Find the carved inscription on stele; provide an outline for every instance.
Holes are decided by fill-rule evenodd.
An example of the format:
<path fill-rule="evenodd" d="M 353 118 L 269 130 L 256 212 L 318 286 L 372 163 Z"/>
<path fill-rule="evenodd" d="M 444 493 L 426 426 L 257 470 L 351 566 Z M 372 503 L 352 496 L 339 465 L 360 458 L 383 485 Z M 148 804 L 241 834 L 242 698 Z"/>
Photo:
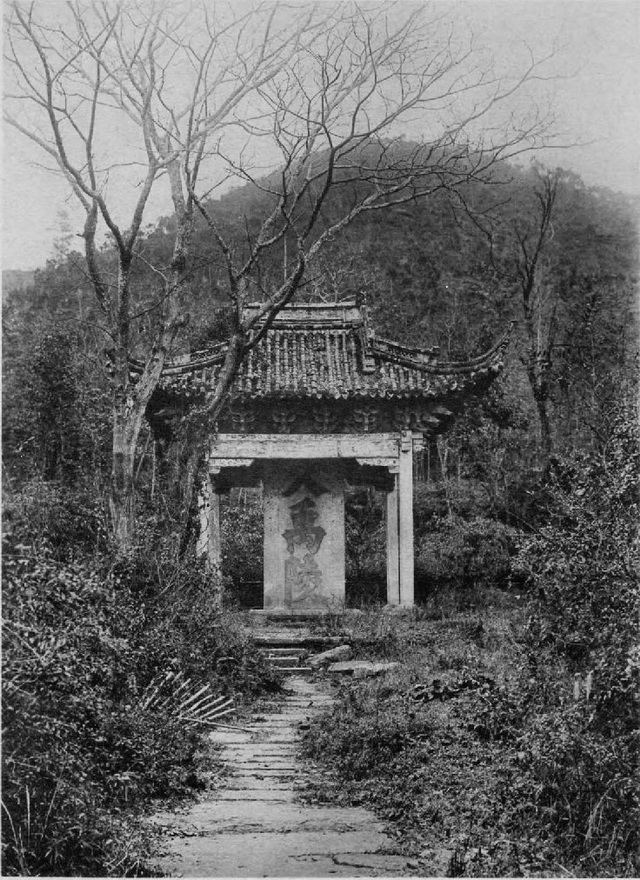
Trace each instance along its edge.
<path fill-rule="evenodd" d="M 282 535 L 286 542 L 288 556 L 285 561 L 285 606 L 294 609 L 316 608 L 328 602 L 323 593 L 323 574 L 316 557 L 326 533 L 325 529 L 317 523 L 319 516 L 314 498 L 308 496 L 289 507 L 292 527 L 284 531 Z"/>
<path fill-rule="evenodd" d="M 273 440 L 274 449 L 273 460 L 264 462 L 264 608 L 279 613 L 325 613 L 344 604 L 344 489 L 341 463 L 322 458 L 288 461 L 278 458 L 277 452 L 294 447 L 294 436 L 285 439 L 279 434 L 278 444 Z"/>

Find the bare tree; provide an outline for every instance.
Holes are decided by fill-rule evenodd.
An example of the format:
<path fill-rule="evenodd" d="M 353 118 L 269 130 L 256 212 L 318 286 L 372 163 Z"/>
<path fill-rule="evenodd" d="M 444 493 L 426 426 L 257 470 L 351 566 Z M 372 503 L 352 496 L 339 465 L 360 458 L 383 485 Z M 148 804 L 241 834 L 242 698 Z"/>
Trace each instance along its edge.
<path fill-rule="evenodd" d="M 559 193 L 563 183 L 563 171 L 535 166 L 531 172 L 535 179 L 529 193 L 520 192 L 517 216 L 505 212 L 502 220 L 489 230 L 493 264 L 503 278 L 515 286 L 519 294 L 525 337 L 524 351 L 521 357 L 538 415 L 543 469 L 547 470 L 553 449 L 553 436 L 549 414 L 549 405 L 551 396 L 553 357 L 559 326 L 558 311 L 561 306 L 561 287 L 557 273 L 557 263 L 554 243 L 559 215 Z"/>
<path fill-rule="evenodd" d="M 86 267 L 109 337 L 113 387 L 113 455 L 111 509 L 116 546 L 126 551 L 134 534 L 134 456 L 145 410 L 182 322 L 192 260 L 192 234 L 197 211 L 203 218 L 226 267 L 226 290 L 234 313 L 220 379 L 207 405 L 210 418 L 217 416 L 244 355 L 259 341 L 278 311 L 295 296 L 311 263 L 329 241 L 365 212 L 386 210 L 446 188 L 460 199 L 464 182 L 485 178 L 497 162 L 538 144 L 547 123 L 536 110 L 520 121 L 499 113 L 514 93 L 543 76 L 546 59 L 530 59 L 508 81 L 495 74 L 493 62 L 456 37 L 450 20 L 423 5 L 406 9 L 379 4 L 245 5 L 238 11 L 198 0 L 170 5 L 147 0 L 76 2 L 67 5 L 64 23 L 47 14 L 47 7 L 13 5 L 6 26 L 6 68 L 9 85 L 4 119 L 41 148 L 66 180 L 85 213 L 83 233 Z M 134 370 L 132 266 L 140 258 L 141 231 L 154 193 L 167 187 L 176 219 L 170 264 L 151 266 L 158 283 L 153 309 L 155 335 Z M 267 208 L 258 231 L 251 234 L 241 255 L 225 235 L 211 207 L 210 194 L 230 178 L 262 191 Z M 99 236 L 105 231 L 117 256 L 117 272 L 111 275 L 100 255 Z M 400 126 L 420 126 L 421 142 L 410 149 L 399 149 Z M 286 255 L 278 282 L 260 270 L 276 251 Z M 135 198 L 125 222 L 118 219 L 120 205 L 133 193 Z M 260 300 L 262 308 L 249 319 L 243 306 L 250 300 Z M 120 175 L 130 182 L 127 191 L 114 189 Z M 123 132 L 118 144 L 106 135 L 114 128 Z"/>
<path fill-rule="evenodd" d="M 292 28 L 272 33 L 274 11 L 230 16 L 216 23 L 203 6 L 197 31 L 187 9 L 171 13 L 164 4 L 119 5 L 74 3 L 63 26 L 35 20 L 35 3 L 27 9 L 16 3 L 7 31 L 8 61 L 13 70 L 16 93 L 8 95 L 5 120 L 37 144 L 52 158 L 85 211 L 83 235 L 87 271 L 104 317 L 113 379 L 113 455 L 111 507 L 115 543 L 124 549 L 130 544 L 134 521 L 134 455 L 146 405 L 158 381 L 168 350 L 183 319 L 182 303 L 188 278 L 188 258 L 194 218 L 193 193 L 209 141 L 234 120 L 234 114 L 249 94 L 269 80 L 293 52 L 307 22 L 301 16 Z M 131 272 L 144 216 L 153 190 L 161 182 L 168 186 L 177 223 L 170 265 L 154 267 L 158 278 L 155 336 L 134 384 L 130 374 L 132 313 Z M 123 164 L 141 168 L 136 197 L 126 226 L 116 220 L 115 200 L 108 197 L 110 178 Z M 100 163 L 106 128 L 124 115 L 138 141 L 118 147 Z M 105 225 L 117 256 L 117 278 L 106 273 L 98 256 L 99 222 Z"/>

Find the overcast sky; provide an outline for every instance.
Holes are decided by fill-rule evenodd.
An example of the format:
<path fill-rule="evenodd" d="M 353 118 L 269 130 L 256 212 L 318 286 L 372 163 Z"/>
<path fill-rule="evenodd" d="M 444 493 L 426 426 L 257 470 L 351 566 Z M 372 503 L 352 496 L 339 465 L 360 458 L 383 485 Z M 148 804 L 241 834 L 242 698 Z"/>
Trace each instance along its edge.
<path fill-rule="evenodd" d="M 556 39 L 562 47 L 554 62 L 554 73 L 560 76 L 540 87 L 553 102 L 558 126 L 570 148 L 545 152 L 539 157 L 548 164 L 565 166 L 580 173 L 588 183 L 640 195 L 640 5 L 638 0 L 514 0 L 437 0 L 442 9 L 450 8 L 453 16 L 465 16 L 479 41 L 492 48 L 498 59 L 507 60 L 528 45 L 535 51 L 546 51 Z M 52 253 L 53 241 L 60 233 L 60 211 L 66 211 L 75 229 L 80 229 L 82 218 L 69 194 L 64 181 L 38 167 L 38 150 L 9 127 L 4 128 L 3 154 L 3 269 L 38 268 Z M 168 203 L 157 201 L 147 219 L 151 221 L 170 210 Z M 36 0 L 43 6 L 51 0 Z"/>

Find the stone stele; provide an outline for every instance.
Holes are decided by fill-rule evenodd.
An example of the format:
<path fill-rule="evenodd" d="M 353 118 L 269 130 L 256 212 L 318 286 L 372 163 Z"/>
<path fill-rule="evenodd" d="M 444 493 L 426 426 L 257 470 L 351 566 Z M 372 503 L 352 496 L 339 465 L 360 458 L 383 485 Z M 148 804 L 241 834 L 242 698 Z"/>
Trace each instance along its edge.
<path fill-rule="evenodd" d="M 315 611 L 340 611 L 345 605 L 345 587 L 344 488 L 335 462 L 327 461 L 316 467 L 281 461 L 265 463 L 264 476 L 264 608 L 274 612 L 292 613 Z"/>

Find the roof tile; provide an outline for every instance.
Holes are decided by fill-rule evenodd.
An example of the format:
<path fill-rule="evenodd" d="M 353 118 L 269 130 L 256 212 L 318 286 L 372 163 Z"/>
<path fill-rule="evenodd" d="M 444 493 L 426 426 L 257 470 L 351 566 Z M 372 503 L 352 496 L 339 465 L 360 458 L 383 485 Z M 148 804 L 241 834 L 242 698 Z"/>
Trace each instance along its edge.
<path fill-rule="evenodd" d="M 410 348 L 363 332 L 366 319 L 359 308 L 341 304 L 337 306 L 292 306 L 283 310 L 242 364 L 231 389 L 231 396 L 235 398 L 267 399 L 312 397 L 339 399 L 358 397 L 379 398 L 435 397 L 447 392 L 463 390 L 500 371 L 509 334 L 482 357 L 462 362 L 445 363 L 436 361 L 433 351 Z M 194 354 L 189 362 L 167 364 L 161 378 L 161 385 L 189 394 L 214 387 L 222 365 L 224 349 L 219 347 Z"/>

